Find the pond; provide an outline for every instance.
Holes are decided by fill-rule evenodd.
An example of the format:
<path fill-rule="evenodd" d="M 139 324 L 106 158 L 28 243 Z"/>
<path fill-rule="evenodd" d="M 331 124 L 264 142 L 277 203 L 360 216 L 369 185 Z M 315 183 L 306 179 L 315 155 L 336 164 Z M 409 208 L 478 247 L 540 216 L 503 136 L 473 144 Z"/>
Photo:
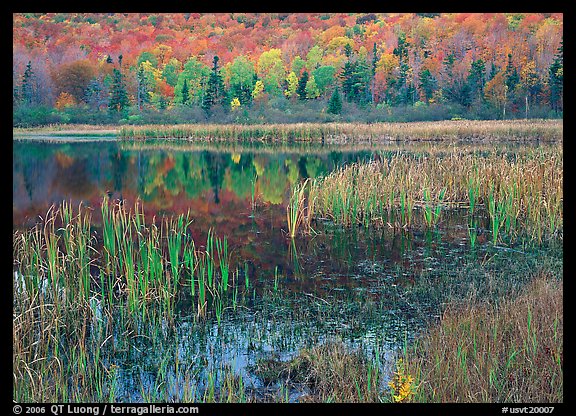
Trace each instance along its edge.
<path fill-rule="evenodd" d="M 562 247 L 513 245 L 498 250 L 488 243 L 489 215 L 478 215 L 480 233 L 473 250 L 470 246 L 467 208 L 443 212 L 442 222 L 433 229 L 418 227 L 408 230 L 391 225 L 382 227 L 341 227 L 329 218 L 317 218 L 312 235 L 291 239 L 287 237 L 286 210 L 292 187 L 308 178 L 319 178 L 349 164 L 381 160 L 399 152 L 411 154 L 427 152 L 431 145 L 390 144 L 357 146 L 201 144 L 173 141 L 168 142 L 72 141 L 57 143 L 17 140 L 13 148 L 13 229 L 31 228 L 53 206 L 67 200 L 76 209 L 80 204 L 91 211 L 94 234 L 102 233 L 102 198 L 131 207 L 140 202 L 148 223 L 162 224 L 162 218 L 188 214 L 191 221 L 187 230 L 197 247 L 207 247 L 210 234 L 227 238 L 232 278 L 237 280 L 235 289 L 226 294 L 219 311 L 210 310 L 200 319 L 188 288 L 178 299 L 173 322 L 160 318 L 128 325 L 123 312 L 113 316 L 93 315 L 88 343 L 98 344 L 103 366 L 109 370 L 102 395 L 120 402 L 204 400 L 214 390 L 222 389 L 230 374 L 242 381 L 244 393 L 262 400 L 273 400 L 280 394 L 286 401 L 298 401 L 307 389 L 283 385 L 281 380 L 267 375 L 263 369 L 266 362 L 287 362 L 304 349 L 336 340 L 377 359 L 382 372 L 391 374 L 397 351 L 437 322 L 447 301 L 466 298 L 472 288 L 481 296 L 494 297 L 525 283 L 529 271 L 544 261 L 561 268 Z M 101 343 L 96 333 L 104 327 L 112 336 Z M 519 148 L 515 145 L 502 145 L 497 150 L 514 154 Z M 101 299 L 92 298 L 94 311 L 102 311 Z M 479 151 L 494 152 L 495 146 L 477 146 Z M 499 280 L 485 281 L 488 271 Z"/>

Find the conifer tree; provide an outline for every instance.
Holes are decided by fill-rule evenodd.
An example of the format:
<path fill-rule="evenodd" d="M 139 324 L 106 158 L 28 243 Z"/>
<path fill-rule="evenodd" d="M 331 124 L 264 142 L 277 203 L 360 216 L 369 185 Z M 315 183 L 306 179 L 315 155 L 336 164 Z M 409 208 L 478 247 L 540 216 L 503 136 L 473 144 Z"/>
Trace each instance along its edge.
<path fill-rule="evenodd" d="M 182 89 L 182 103 L 183 105 L 187 105 L 189 98 L 189 91 L 188 84 L 186 79 L 184 79 L 184 81 Z"/>
<path fill-rule="evenodd" d="M 550 104 L 555 111 L 561 110 L 562 106 L 563 80 L 563 40 L 559 47 L 554 60 L 549 69 Z"/>
<path fill-rule="evenodd" d="M 109 104 L 109 109 L 112 111 L 120 112 L 126 109 L 129 105 L 129 101 L 123 78 L 122 73 L 118 69 L 114 68 L 113 71 L 113 79 L 111 88 L 111 92 Z"/>
<path fill-rule="evenodd" d="M 208 80 L 207 88 L 204 94 L 201 107 L 205 110 L 203 111 L 209 112 L 214 105 L 222 103 L 225 96 L 224 85 L 223 81 L 218 64 L 219 59 L 218 56 L 214 56 L 213 61 L 213 67 Z"/>
<path fill-rule="evenodd" d="M 304 100 L 307 98 L 306 95 L 306 86 L 308 82 L 309 76 L 308 72 L 305 69 L 302 74 L 298 82 L 298 86 L 297 87 L 296 92 L 299 97 L 300 100 Z"/>
<path fill-rule="evenodd" d="M 333 114 L 340 114 L 342 110 L 342 100 L 339 92 L 338 87 L 336 87 L 333 92 L 329 101 L 327 112 Z"/>
<path fill-rule="evenodd" d="M 22 102 L 28 105 L 33 104 L 34 100 L 34 81 L 35 75 L 32 69 L 31 61 L 29 61 L 27 65 L 24 73 L 22 79 L 20 98 Z"/>

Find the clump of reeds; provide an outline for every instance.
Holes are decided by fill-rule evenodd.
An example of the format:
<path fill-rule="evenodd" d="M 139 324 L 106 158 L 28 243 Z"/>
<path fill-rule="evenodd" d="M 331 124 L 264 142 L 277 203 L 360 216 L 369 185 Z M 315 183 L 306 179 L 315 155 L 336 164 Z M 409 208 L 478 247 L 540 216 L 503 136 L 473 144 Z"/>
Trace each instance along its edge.
<path fill-rule="evenodd" d="M 382 402 L 383 398 L 381 384 L 383 377 L 379 361 L 369 360 L 365 354 L 360 351 L 351 351 L 341 342 L 330 342 L 311 348 L 302 349 L 296 357 L 289 361 L 267 360 L 261 360 L 257 363 L 255 372 L 265 384 L 281 383 L 282 388 L 291 387 L 308 393 L 300 397 L 299 401 L 304 402 Z"/>
<path fill-rule="evenodd" d="M 101 401 L 114 396 L 115 373 L 103 362 L 105 346 L 116 343 L 112 320 L 118 320 L 128 334 L 147 324 L 149 332 L 166 322 L 173 322 L 177 300 L 185 296 L 197 305 L 197 317 L 215 316 L 219 324 L 230 299 L 229 292 L 234 291 L 234 307 L 238 299 L 238 281 L 231 266 L 227 239 L 219 237 L 210 230 L 205 247 L 195 243 L 187 229 L 191 221 L 188 214 L 163 219 L 158 227 L 153 220 L 147 224 L 142 208 L 137 201 L 133 209 L 118 201 L 112 202 L 105 197 L 100 208 L 102 216 L 101 228 L 93 226 L 91 211 L 80 205 L 75 213 L 68 202 L 52 208 L 33 228 L 15 231 L 13 237 L 14 280 L 13 333 L 14 401 Z"/>
<path fill-rule="evenodd" d="M 396 141 L 401 140 L 424 141 L 451 140 L 486 140 L 490 141 L 513 140 L 526 140 L 557 141 L 562 140 L 563 124 L 561 120 L 533 120 L 477 121 L 466 120 L 462 121 L 442 121 L 399 123 L 307 123 L 281 124 L 253 124 L 249 125 L 229 124 L 198 124 L 123 126 L 118 135 L 123 139 L 138 139 L 161 138 L 199 140 L 266 141 L 290 142 L 297 141 L 337 142 L 360 141 Z"/>
<path fill-rule="evenodd" d="M 503 230 L 507 239 L 512 240 L 520 237 L 541 243 L 546 239 L 560 236 L 563 228 L 563 181 L 562 150 L 557 147 L 543 149 L 532 149 L 512 156 L 494 151 L 481 154 L 455 149 L 444 153 L 412 154 L 396 153 L 384 158 L 366 163 L 357 163 L 337 169 L 325 177 L 311 181 L 309 196 L 315 200 L 315 215 L 331 218 L 336 222 L 346 226 L 359 225 L 394 226 L 409 227 L 415 225 L 413 212 L 421 212 L 420 217 L 428 227 L 436 226 L 441 220 L 441 210 L 453 208 L 468 208 L 471 226 L 478 214 L 486 213 L 490 217 L 491 231 L 494 245 L 501 240 Z"/>
<path fill-rule="evenodd" d="M 309 177 L 304 182 L 296 184 L 293 188 L 286 208 L 288 232 L 288 236 L 293 239 L 302 225 L 304 229 L 303 232 L 308 234 L 313 231 L 311 226 L 311 222 L 314 212 L 315 199 L 309 195 L 306 199 L 306 188 L 310 181 Z"/>
<path fill-rule="evenodd" d="M 541 274 L 523 292 L 494 304 L 475 301 L 450 306 L 445 312 L 439 325 L 423 336 L 404 352 L 403 363 L 406 373 L 414 377 L 416 386 L 413 402 L 533 402 L 548 403 L 563 402 L 563 285 L 553 277 Z"/>

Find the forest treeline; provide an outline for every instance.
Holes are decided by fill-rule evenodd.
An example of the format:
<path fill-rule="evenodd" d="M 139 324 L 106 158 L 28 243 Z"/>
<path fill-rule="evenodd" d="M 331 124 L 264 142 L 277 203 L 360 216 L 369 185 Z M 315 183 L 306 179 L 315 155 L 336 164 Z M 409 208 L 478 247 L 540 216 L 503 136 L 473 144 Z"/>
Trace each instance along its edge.
<path fill-rule="evenodd" d="M 359 14 L 260 14 L 238 13 L 202 14 L 105 14 L 13 14 L 13 126 L 27 126 L 57 123 L 124 124 L 210 122 L 229 123 L 357 121 L 406 121 L 451 119 L 554 118 L 563 117 L 563 15 L 539 13 Z"/>

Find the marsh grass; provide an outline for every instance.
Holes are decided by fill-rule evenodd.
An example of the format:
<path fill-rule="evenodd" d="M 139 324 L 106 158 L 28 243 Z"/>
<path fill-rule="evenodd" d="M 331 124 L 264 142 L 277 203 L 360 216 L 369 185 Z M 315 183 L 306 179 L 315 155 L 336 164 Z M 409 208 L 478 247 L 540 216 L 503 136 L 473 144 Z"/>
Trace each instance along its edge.
<path fill-rule="evenodd" d="M 364 163 L 355 163 L 337 169 L 326 176 L 312 180 L 310 184 L 309 198 L 315 200 L 314 213 L 317 217 L 326 217 L 343 226 L 365 225 L 403 227 L 414 227 L 420 222 L 431 228 L 438 223 L 442 210 L 468 208 L 470 223 L 478 215 L 485 213 L 490 216 L 492 241 L 494 245 L 501 241 L 504 231 L 507 243 L 522 238 L 539 244 L 549 239 L 562 236 L 563 224 L 563 184 L 562 149 L 557 146 L 545 149 L 531 149 L 512 155 L 495 150 L 479 153 L 456 149 L 440 153 L 408 154 L 397 152 L 377 160 Z"/>
<path fill-rule="evenodd" d="M 238 279 L 231 279 L 230 255 L 226 237 L 220 238 L 210 231 L 205 248 L 196 245 L 187 230 L 191 221 L 188 214 L 162 220 L 158 227 L 153 219 L 148 225 L 138 201 L 131 209 L 118 201 L 110 201 L 105 198 L 100 209 L 103 217 L 102 228 L 92 227 L 91 210 L 80 205 L 75 212 L 69 203 L 52 206 L 34 227 L 13 232 L 13 335 L 14 401 L 103 401 L 115 397 L 115 369 L 103 358 L 117 347 L 115 325 L 124 328 L 124 334 L 131 334 L 145 328 L 151 338 L 165 324 L 174 325 L 177 299 L 187 297 L 197 304 L 197 320 L 215 316 L 219 325 L 230 298 L 224 294 L 231 288 L 237 290 Z"/>
<path fill-rule="evenodd" d="M 299 402 L 380 402 L 382 391 L 381 387 L 382 377 L 378 363 L 370 360 L 361 351 L 351 351 L 340 341 L 333 341 L 311 348 L 307 348 L 300 350 L 299 354 L 289 361 L 282 361 L 271 359 L 262 359 L 256 363 L 255 372 L 265 384 L 279 384 L 282 393 L 280 397 L 287 398 L 287 389 L 294 389 L 304 392 L 299 398 Z"/>
<path fill-rule="evenodd" d="M 413 400 L 417 402 L 493 402 L 554 403 L 563 401 L 563 294 L 562 283 L 545 273 L 541 273 L 520 293 L 495 303 L 489 303 L 475 299 L 459 304 L 452 304 L 444 313 L 439 325 L 408 348 L 403 357 L 406 372 L 414 377 L 417 388 Z"/>
<path fill-rule="evenodd" d="M 301 226 L 305 229 L 301 231 L 306 234 L 312 233 L 311 220 L 313 216 L 315 199 L 310 197 L 306 198 L 306 188 L 310 181 L 309 177 L 304 182 L 296 184 L 293 188 L 286 208 L 286 212 L 288 231 L 288 235 L 291 239 L 295 238 Z"/>
<path fill-rule="evenodd" d="M 269 141 L 287 142 L 300 141 L 313 141 L 331 143 L 335 142 L 339 143 L 351 141 L 397 141 L 401 140 L 426 141 L 449 140 L 478 140 L 482 141 L 519 140 L 562 141 L 563 125 L 561 120 L 533 120 L 477 121 L 465 120 L 460 121 L 411 122 L 407 123 L 323 123 L 265 124 L 242 125 L 236 124 L 197 124 L 163 125 L 123 126 L 118 134 L 121 139 L 130 139 L 169 138 L 196 140 Z"/>

